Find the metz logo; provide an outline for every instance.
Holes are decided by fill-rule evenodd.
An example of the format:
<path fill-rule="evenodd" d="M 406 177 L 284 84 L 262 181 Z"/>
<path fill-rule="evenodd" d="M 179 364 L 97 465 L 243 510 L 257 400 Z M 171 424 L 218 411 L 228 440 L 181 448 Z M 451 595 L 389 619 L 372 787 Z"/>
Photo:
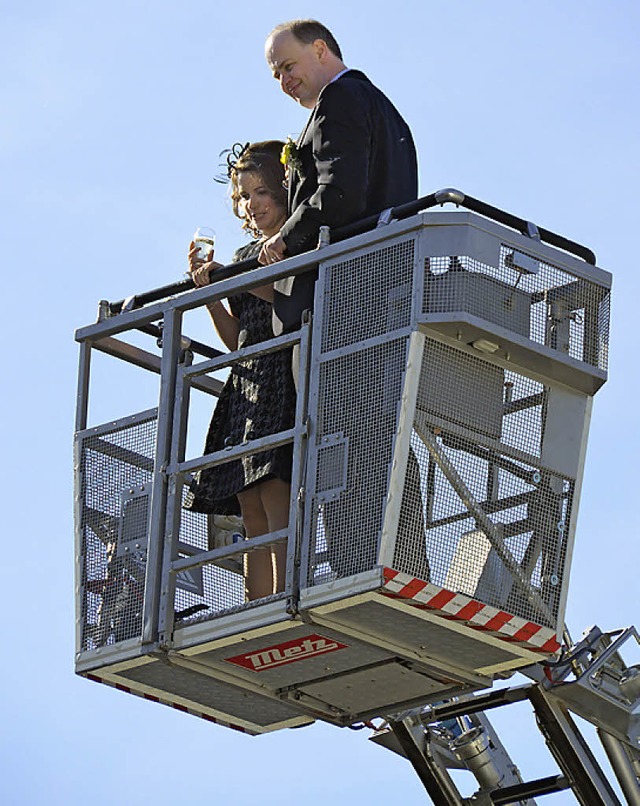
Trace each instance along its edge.
<path fill-rule="evenodd" d="M 258 672 L 348 647 L 349 646 L 317 634 L 313 634 L 308 636 L 262 649 L 258 651 L 228 658 L 224 660 L 254 671 Z"/>

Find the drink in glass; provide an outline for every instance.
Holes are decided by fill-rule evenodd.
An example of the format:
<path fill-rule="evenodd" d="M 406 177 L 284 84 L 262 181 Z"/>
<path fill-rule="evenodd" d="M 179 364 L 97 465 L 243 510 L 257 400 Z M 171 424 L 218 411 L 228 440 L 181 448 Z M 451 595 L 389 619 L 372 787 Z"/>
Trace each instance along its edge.
<path fill-rule="evenodd" d="M 193 237 L 194 244 L 198 247 L 198 251 L 196 257 L 200 260 L 207 262 L 212 259 L 215 245 L 215 234 L 214 230 L 206 227 L 198 227 Z"/>

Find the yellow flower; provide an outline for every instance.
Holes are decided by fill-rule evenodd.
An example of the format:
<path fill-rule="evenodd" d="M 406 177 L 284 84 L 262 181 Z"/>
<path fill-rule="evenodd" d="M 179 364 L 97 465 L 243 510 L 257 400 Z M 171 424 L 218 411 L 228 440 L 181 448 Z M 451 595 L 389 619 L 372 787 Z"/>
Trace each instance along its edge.
<path fill-rule="evenodd" d="M 289 136 L 282 149 L 280 157 L 280 162 L 286 167 L 287 171 L 292 170 L 296 172 L 301 179 L 302 175 L 301 173 L 302 165 L 299 155 L 298 147 L 293 139 Z"/>
<path fill-rule="evenodd" d="M 287 140 L 283 146 L 280 156 L 280 160 L 281 164 L 286 165 L 290 162 L 292 156 L 295 151 L 296 147 L 294 142 L 291 137 L 288 137 Z"/>

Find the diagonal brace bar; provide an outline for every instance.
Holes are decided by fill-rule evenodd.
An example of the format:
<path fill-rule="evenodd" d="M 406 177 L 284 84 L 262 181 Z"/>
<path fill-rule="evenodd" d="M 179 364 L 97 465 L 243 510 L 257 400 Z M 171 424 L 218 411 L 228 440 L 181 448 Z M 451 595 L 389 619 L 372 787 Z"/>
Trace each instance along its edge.
<path fill-rule="evenodd" d="M 532 588 L 510 551 L 505 545 L 495 524 L 491 521 L 448 458 L 440 448 L 436 441 L 435 437 L 429 429 L 425 428 L 418 432 L 435 462 L 480 526 L 491 543 L 498 556 L 510 572 L 513 578 L 527 598 L 552 625 L 555 620 L 547 605 Z"/>

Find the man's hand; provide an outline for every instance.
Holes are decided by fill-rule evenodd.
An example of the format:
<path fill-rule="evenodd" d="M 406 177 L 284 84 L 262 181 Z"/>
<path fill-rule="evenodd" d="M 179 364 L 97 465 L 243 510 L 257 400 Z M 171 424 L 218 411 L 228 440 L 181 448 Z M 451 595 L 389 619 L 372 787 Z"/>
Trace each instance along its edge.
<path fill-rule="evenodd" d="M 269 265 L 277 262 L 281 260 L 285 257 L 286 245 L 280 233 L 278 233 L 265 241 L 258 258 L 259 263 L 263 265 Z"/>

